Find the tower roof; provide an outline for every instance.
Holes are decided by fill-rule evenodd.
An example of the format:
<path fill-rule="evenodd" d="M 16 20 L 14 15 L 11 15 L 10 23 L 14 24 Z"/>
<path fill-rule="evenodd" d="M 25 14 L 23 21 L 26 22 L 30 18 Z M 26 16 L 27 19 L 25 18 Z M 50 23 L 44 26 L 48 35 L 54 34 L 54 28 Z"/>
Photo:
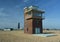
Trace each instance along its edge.
<path fill-rule="evenodd" d="M 29 10 L 25 12 L 33 11 L 31 10 L 43 13 L 46 11 L 39 9 L 41 10 L 37 9 L 40 7 L 36 6 L 31 6 L 23 8 Z"/>

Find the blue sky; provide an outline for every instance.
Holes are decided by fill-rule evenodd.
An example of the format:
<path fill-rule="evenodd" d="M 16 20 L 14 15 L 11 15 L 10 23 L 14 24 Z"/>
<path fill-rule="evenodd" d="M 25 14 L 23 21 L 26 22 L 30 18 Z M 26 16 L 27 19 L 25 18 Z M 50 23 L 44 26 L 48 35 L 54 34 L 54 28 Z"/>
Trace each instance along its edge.
<path fill-rule="evenodd" d="M 21 28 L 25 27 L 24 26 L 24 9 L 22 9 L 26 6 L 35 5 L 39 7 L 39 9 L 45 10 L 44 16 L 45 14 L 45 20 L 43 20 L 43 28 L 56 28 L 60 29 L 60 0 L 0 0 L 0 28 L 9 27 L 17 28 L 17 23 L 20 22 L 21 24 Z"/>

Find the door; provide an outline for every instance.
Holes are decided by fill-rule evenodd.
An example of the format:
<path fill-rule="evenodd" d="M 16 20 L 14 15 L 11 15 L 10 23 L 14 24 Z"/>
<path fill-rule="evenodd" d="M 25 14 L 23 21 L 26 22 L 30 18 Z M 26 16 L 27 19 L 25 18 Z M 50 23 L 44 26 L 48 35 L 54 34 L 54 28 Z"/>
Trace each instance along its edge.
<path fill-rule="evenodd" d="M 35 34 L 39 34 L 40 32 L 40 28 L 35 28 Z"/>

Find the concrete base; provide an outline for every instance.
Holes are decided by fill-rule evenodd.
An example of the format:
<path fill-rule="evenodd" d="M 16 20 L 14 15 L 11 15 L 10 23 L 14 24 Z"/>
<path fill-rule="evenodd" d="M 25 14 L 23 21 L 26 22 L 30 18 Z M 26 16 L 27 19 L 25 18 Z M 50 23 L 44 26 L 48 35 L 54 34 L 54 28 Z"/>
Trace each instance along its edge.
<path fill-rule="evenodd" d="M 46 37 L 56 36 L 56 34 L 33 34 L 33 36 L 37 36 Z"/>

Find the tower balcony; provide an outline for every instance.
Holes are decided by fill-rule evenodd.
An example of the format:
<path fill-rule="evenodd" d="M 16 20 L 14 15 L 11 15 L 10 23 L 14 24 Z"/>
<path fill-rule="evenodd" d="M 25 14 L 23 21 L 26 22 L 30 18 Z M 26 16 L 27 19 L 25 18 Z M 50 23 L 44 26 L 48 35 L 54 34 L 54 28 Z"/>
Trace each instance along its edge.
<path fill-rule="evenodd" d="M 26 16 L 25 19 L 29 19 L 33 17 L 31 16 Z"/>
<path fill-rule="evenodd" d="M 27 19 L 42 19 L 42 20 L 46 18 L 40 16 L 36 17 L 38 16 L 31 17 L 33 16 L 28 16 L 24 18 Z"/>
<path fill-rule="evenodd" d="M 37 19 L 42 19 L 42 20 L 46 18 L 41 16 L 36 17 L 38 16 L 33 16 L 35 17 L 31 17 Z"/>

